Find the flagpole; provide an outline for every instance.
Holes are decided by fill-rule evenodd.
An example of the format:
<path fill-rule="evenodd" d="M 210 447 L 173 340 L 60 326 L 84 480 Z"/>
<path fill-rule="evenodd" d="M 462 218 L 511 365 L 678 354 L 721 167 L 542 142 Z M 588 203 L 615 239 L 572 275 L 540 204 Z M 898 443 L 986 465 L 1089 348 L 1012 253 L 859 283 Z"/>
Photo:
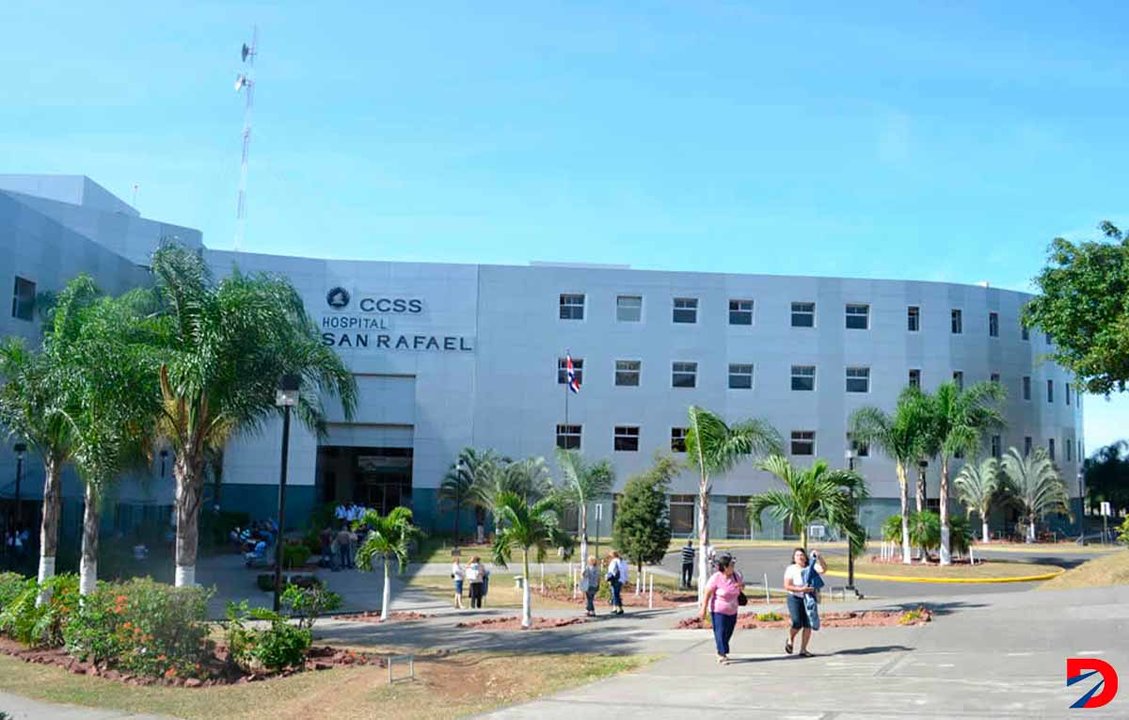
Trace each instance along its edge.
<path fill-rule="evenodd" d="M 569 395 L 571 391 L 570 382 L 571 384 L 571 378 L 570 378 L 566 367 L 566 382 L 564 386 L 565 414 L 565 433 L 568 434 L 569 416 Z M 568 350 L 566 350 L 566 358 L 570 358 L 570 354 Z"/>

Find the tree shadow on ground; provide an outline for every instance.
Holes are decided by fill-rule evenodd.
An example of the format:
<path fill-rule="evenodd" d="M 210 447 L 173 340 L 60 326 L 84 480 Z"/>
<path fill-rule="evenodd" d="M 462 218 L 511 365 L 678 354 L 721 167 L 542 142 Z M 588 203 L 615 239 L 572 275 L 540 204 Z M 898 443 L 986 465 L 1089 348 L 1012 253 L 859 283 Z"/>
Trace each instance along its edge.
<path fill-rule="evenodd" d="M 932 601 L 912 601 L 908 600 L 903 602 L 895 602 L 871 608 L 878 611 L 908 612 L 924 606 L 936 616 L 944 616 L 953 614 L 958 611 L 988 607 L 987 603 L 960 601 L 938 602 Z"/>

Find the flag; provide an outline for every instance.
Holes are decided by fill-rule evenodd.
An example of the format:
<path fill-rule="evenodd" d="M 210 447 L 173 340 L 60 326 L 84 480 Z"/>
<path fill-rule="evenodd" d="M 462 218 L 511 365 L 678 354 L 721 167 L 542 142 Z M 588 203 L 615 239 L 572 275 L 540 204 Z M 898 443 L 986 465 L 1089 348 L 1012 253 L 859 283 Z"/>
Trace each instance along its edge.
<path fill-rule="evenodd" d="M 566 357 L 566 377 L 569 390 L 574 393 L 579 393 L 580 387 L 580 383 L 576 373 L 573 361 L 569 353 Z"/>

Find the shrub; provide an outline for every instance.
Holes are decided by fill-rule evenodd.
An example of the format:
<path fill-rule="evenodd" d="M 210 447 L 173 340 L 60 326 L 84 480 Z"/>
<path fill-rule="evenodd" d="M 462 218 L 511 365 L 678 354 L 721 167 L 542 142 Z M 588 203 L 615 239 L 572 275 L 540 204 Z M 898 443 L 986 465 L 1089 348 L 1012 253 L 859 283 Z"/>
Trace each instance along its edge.
<path fill-rule="evenodd" d="M 1118 529 L 1118 538 L 1120 542 L 1129 544 L 1129 517 L 1126 518 Z"/>
<path fill-rule="evenodd" d="M 309 547 L 303 542 L 288 542 L 282 547 L 283 563 L 283 568 L 294 568 L 303 566 L 310 557 Z"/>
<path fill-rule="evenodd" d="M 23 644 L 38 647 L 57 647 L 63 645 L 65 628 L 77 610 L 79 597 L 78 592 L 78 577 L 72 574 L 50 577 L 41 588 L 33 578 L 25 580 L 22 590 L 8 601 L 0 612 L 0 631 Z M 37 607 L 36 602 L 41 589 L 46 590 L 50 596 L 47 602 Z M 14 583 L 8 585 L 8 592 L 14 591 Z"/>
<path fill-rule="evenodd" d="M 901 514 L 889 516 L 883 523 L 881 530 L 883 540 L 887 542 L 901 543 L 902 539 Z"/>
<path fill-rule="evenodd" d="M 758 621 L 769 622 L 773 622 L 783 620 L 783 617 L 779 614 L 775 612 L 758 613 L 756 617 Z"/>
<path fill-rule="evenodd" d="M 18 573 L 10 572 L 0 573 L 0 612 L 18 597 L 24 590 L 29 579 Z"/>
<path fill-rule="evenodd" d="M 941 537 L 939 513 L 930 511 L 922 511 L 911 514 L 909 526 L 911 543 L 928 551 L 939 547 Z"/>
<path fill-rule="evenodd" d="M 957 514 L 950 516 L 950 548 L 954 553 L 963 554 L 967 554 L 972 540 L 972 532 L 968 518 L 964 515 Z"/>
<path fill-rule="evenodd" d="M 298 627 L 311 630 L 318 617 L 327 612 L 338 610 L 343 605 L 341 596 L 318 585 L 308 588 L 304 588 L 290 583 L 286 588 L 281 598 L 282 604 L 291 618 L 298 618 Z"/>
<path fill-rule="evenodd" d="M 267 670 L 278 670 L 303 664 L 312 641 L 312 630 L 289 624 L 281 615 L 265 609 L 249 609 L 246 601 L 228 604 L 225 634 L 232 661 L 246 671 Z M 263 628 L 250 627 L 245 623 L 249 620 L 265 621 L 270 624 Z"/>
<path fill-rule="evenodd" d="M 928 620 L 928 614 L 924 607 L 921 607 L 904 612 L 900 617 L 898 622 L 902 625 L 910 625 L 927 620 Z"/>
<path fill-rule="evenodd" d="M 155 677 L 191 676 L 197 673 L 204 654 L 207 633 L 206 608 L 210 592 L 196 588 L 176 588 L 145 578 L 122 583 L 101 584 L 95 592 L 84 598 L 81 608 L 66 626 L 65 637 L 68 651 L 78 659 L 110 664 L 124 671 Z"/>
<path fill-rule="evenodd" d="M 320 587 L 322 584 L 315 575 L 309 574 L 295 574 L 291 575 L 283 574 L 280 580 L 284 589 L 289 585 L 295 585 L 304 588 Z M 272 592 L 274 588 L 274 572 L 268 573 L 260 573 L 256 578 L 256 585 L 262 592 Z"/>

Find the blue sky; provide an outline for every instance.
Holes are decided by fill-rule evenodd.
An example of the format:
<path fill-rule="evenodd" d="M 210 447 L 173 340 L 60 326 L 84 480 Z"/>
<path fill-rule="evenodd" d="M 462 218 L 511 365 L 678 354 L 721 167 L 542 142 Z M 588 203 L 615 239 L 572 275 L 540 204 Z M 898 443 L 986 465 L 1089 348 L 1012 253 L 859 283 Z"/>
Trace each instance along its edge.
<path fill-rule="evenodd" d="M 804 3 L 673 2 L 667 3 L 412 3 L 292 2 L 90 3 L 7 0 L 0 8 L 0 61 L 7 70 L 0 130 L 0 171 L 86 173 L 127 200 L 138 183 L 137 206 L 145 215 L 201 228 L 210 247 L 231 247 L 234 231 L 243 99 L 233 91 L 240 46 L 256 22 L 261 33 L 245 250 L 348 258 L 513 263 L 542 260 L 620 263 L 646 268 L 913 278 L 1028 288 L 1054 235 L 1086 236 L 1100 219 L 1129 220 L 1125 202 L 1129 66 L 1121 37 L 1129 9 L 1117 3 Z M 1121 437 L 1129 402 L 1092 399 L 1086 409 L 1087 448 Z"/>

